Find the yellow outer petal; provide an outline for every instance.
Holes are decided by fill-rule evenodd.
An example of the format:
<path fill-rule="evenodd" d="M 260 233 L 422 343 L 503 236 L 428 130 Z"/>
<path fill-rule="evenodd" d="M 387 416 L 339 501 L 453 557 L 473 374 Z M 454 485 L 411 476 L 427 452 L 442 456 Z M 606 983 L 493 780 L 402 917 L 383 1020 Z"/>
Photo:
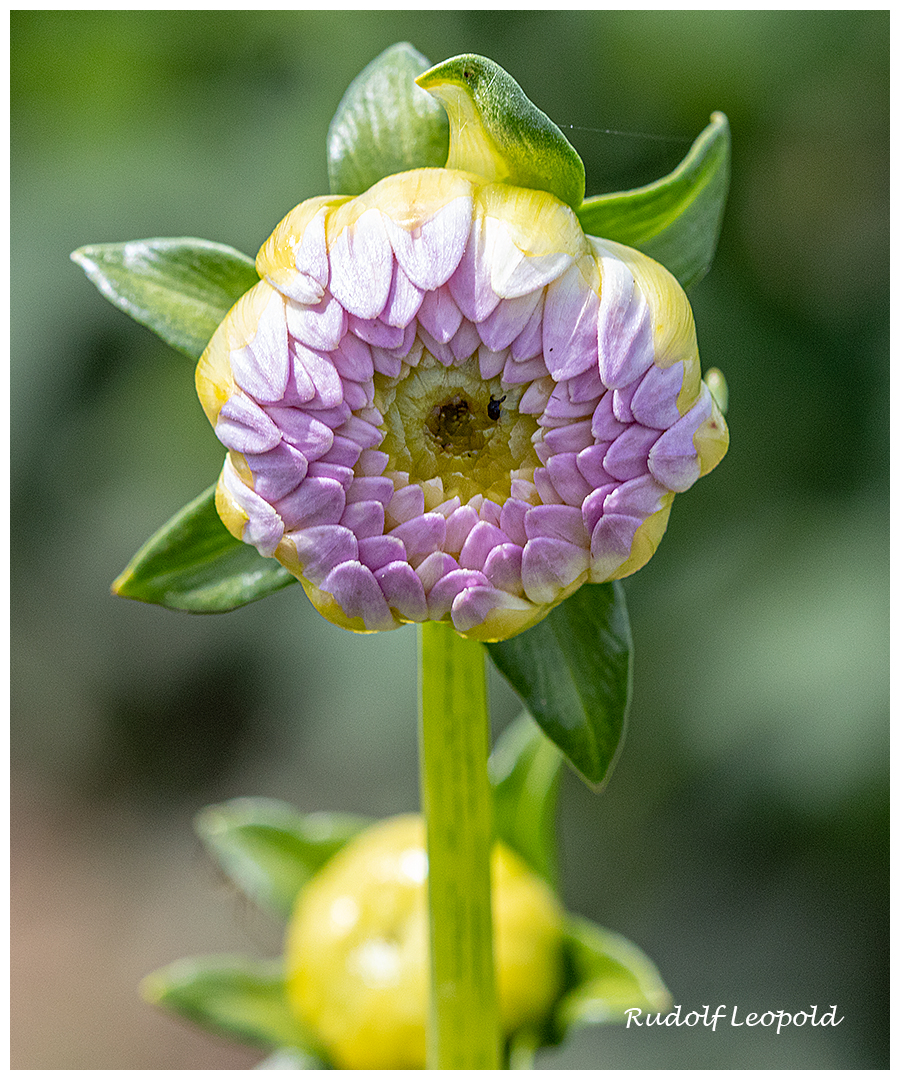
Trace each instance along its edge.
<path fill-rule="evenodd" d="M 238 540 L 243 540 L 244 529 L 249 519 L 246 514 L 233 498 L 225 485 L 224 469 L 218 480 L 215 495 L 215 507 L 220 518 L 230 533 Z"/>
<path fill-rule="evenodd" d="M 713 398 L 711 416 L 698 428 L 693 437 L 693 442 L 698 452 L 700 463 L 700 475 L 704 476 L 717 466 L 727 451 L 729 444 L 729 434 L 724 416 Z"/>
<path fill-rule="evenodd" d="M 422 168 L 387 177 L 353 200 L 343 204 L 329 215 L 326 227 L 326 235 L 329 246 L 342 230 L 356 221 L 368 209 L 377 208 L 399 226 L 411 231 L 429 220 L 456 198 L 472 196 L 478 178 L 460 171 L 435 168 Z"/>
<path fill-rule="evenodd" d="M 280 223 L 258 253 L 256 261 L 257 272 L 262 279 L 269 279 L 277 286 L 284 274 L 293 275 L 297 273 L 293 250 L 301 240 L 308 225 L 322 207 L 336 207 L 349 200 L 350 196 L 319 196 L 306 200 L 290 211 Z"/>
<path fill-rule="evenodd" d="M 660 509 L 643 521 L 636 531 L 633 540 L 630 555 L 607 580 L 615 580 L 629 576 L 643 567 L 654 554 L 666 530 L 674 496 L 672 491 L 662 497 L 663 505 Z"/>
<path fill-rule="evenodd" d="M 573 211 L 553 195 L 541 191 L 504 184 L 489 184 L 479 190 L 477 196 L 478 213 L 502 221 L 510 238 L 517 248 L 529 257 L 538 257 L 565 252 L 575 260 L 589 251 L 587 239 Z"/>
<path fill-rule="evenodd" d="M 209 421 L 215 427 L 220 410 L 234 393 L 236 388 L 230 361 L 231 352 L 242 348 L 252 341 L 257 331 L 259 320 L 274 291 L 268 283 L 261 281 L 241 297 L 229 311 L 211 339 L 200 359 L 195 374 L 195 383 L 199 399 Z"/>

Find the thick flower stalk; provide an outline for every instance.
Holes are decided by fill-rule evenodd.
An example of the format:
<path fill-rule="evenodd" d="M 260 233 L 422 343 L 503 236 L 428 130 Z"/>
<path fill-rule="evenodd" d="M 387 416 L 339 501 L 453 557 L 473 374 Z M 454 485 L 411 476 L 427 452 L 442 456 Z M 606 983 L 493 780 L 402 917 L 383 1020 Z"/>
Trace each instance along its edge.
<path fill-rule="evenodd" d="M 584 583 L 626 577 L 648 562 L 665 530 L 673 498 L 718 464 L 727 449 L 727 426 L 701 375 L 692 311 L 680 285 L 662 266 L 631 248 L 585 235 L 572 209 L 553 194 L 454 168 L 423 168 L 387 177 L 356 198 L 329 196 L 306 200 L 283 220 L 257 256 L 260 282 L 231 309 L 199 361 L 196 381 L 201 403 L 228 453 L 217 491 L 216 508 L 232 534 L 278 560 L 300 580 L 315 607 L 332 622 L 361 633 L 391 629 L 408 622 L 449 621 L 460 634 L 482 640 L 505 639 L 531 626 Z"/>

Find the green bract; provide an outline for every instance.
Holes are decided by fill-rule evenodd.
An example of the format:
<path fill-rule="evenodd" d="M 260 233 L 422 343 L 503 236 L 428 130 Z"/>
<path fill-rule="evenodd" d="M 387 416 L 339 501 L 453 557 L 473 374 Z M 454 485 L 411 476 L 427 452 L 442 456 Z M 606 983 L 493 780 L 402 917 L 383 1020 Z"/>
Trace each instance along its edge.
<path fill-rule="evenodd" d="M 632 246 L 663 263 L 685 287 L 699 281 L 709 267 L 716 245 L 728 186 L 730 145 L 727 119 L 717 112 L 674 172 L 643 188 L 585 198 L 582 161 L 556 126 L 526 97 L 516 82 L 492 61 L 469 54 L 433 66 L 410 45 L 400 44 L 385 51 L 356 79 L 343 97 L 328 134 L 328 166 L 332 190 L 352 196 L 396 171 L 445 164 L 450 133 L 446 115 L 431 95 L 455 99 L 455 115 L 469 117 L 468 131 L 453 133 L 465 143 L 466 161 L 477 160 L 495 180 L 550 191 L 573 208 L 585 232 Z M 493 660 L 510 681 L 547 734 L 588 781 L 597 784 L 607 778 L 622 738 L 629 700 L 631 649 L 623 590 L 617 585 L 584 586 L 534 628 L 488 649 Z M 72 254 L 104 296 L 195 361 L 233 304 L 259 280 L 252 259 L 219 243 L 183 238 L 91 245 Z M 113 586 L 117 594 L 191 612 L 223 612 L 254 601 L 297 580 L 275 562 L 231 537 L 215 512 L 211 488 L 180 511 L 143 546 Z"/>

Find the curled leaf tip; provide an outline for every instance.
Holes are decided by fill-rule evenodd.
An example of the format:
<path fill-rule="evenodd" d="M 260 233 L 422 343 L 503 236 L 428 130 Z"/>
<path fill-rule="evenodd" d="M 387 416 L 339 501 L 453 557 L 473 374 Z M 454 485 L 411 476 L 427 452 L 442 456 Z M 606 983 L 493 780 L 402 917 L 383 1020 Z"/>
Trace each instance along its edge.
<path fill-rule="evenodd" d="M 450 152 L 446 167 L 477 173 L 491 180 L 550 192 L 575 209 L 583 202 L 585 189 L 584 167 L 579 156 L 558 127 L 530 101 L 516 81 L 494 61 L 474 54 L 465 54 L 442 62 L 416 78 L 417 84 L 440 100 L 450 117 Z"/>

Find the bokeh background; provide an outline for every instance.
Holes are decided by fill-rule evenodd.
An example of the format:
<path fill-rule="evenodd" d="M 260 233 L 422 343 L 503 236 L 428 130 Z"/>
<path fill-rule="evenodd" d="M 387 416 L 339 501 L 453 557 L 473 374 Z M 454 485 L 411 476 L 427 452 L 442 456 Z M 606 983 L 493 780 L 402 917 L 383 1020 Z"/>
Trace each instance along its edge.
<path fill-rule="evenodd" d="M 837 1006 L 838 1028 L 592 1029 L 540 1059 L 542 1068 L 881 1068 L 886 1066 L 887 511 L 888 443 L 888 12 L 99 12 L 12 12 L 12 584 L 13 1066 L 22 1069 L 245 1069 L 261 1058 L 155 1012 L 137 997 L 140 977 L 183 954 L 234 951 L 276 955 L 281 932 L 218 879 L 191 832 L 192 817 L 203 804 L 249 793 L 284 798 L 301 807 L 385 815 L 417 806 L 414 630 L 361 639 L 320 620 L 297 587 L 229 615 L 193 618 L 110 597 L 109 584 L 146 537 L 216 477 L 223 455 L 194 398 L 192 364 L 107 304 L 67 256 L 84 243 L 184 234 L 216 239 L 253 255 L 282 215 L 305 197 L 327 191 L 324 137 L 346 84 L 387 45 L 407 39 L 434 61 L 469 50 L 493 56 L 566 131 L 586 162 L 589 194 L 643 184 L 672 169 L 716 108 L 728 113 L 734 132 L 734 182 L 715 268 L 692 293 L 704 365 L 723 368 L 730 384 L 732 447 L 721 468 L 676 502 L 667 537 L 651 565 L 626 583 L 636 644 L 635 693 L 628 740 L 610 786 L 598 796 L 567 775 L 559 815 L 566 905 L 634 939 L 652 955 L 685 1011 L 709 1004 L 755 1011 Z M 511 690 L 491 680 L 498 730 L 518 712 Z"/>

